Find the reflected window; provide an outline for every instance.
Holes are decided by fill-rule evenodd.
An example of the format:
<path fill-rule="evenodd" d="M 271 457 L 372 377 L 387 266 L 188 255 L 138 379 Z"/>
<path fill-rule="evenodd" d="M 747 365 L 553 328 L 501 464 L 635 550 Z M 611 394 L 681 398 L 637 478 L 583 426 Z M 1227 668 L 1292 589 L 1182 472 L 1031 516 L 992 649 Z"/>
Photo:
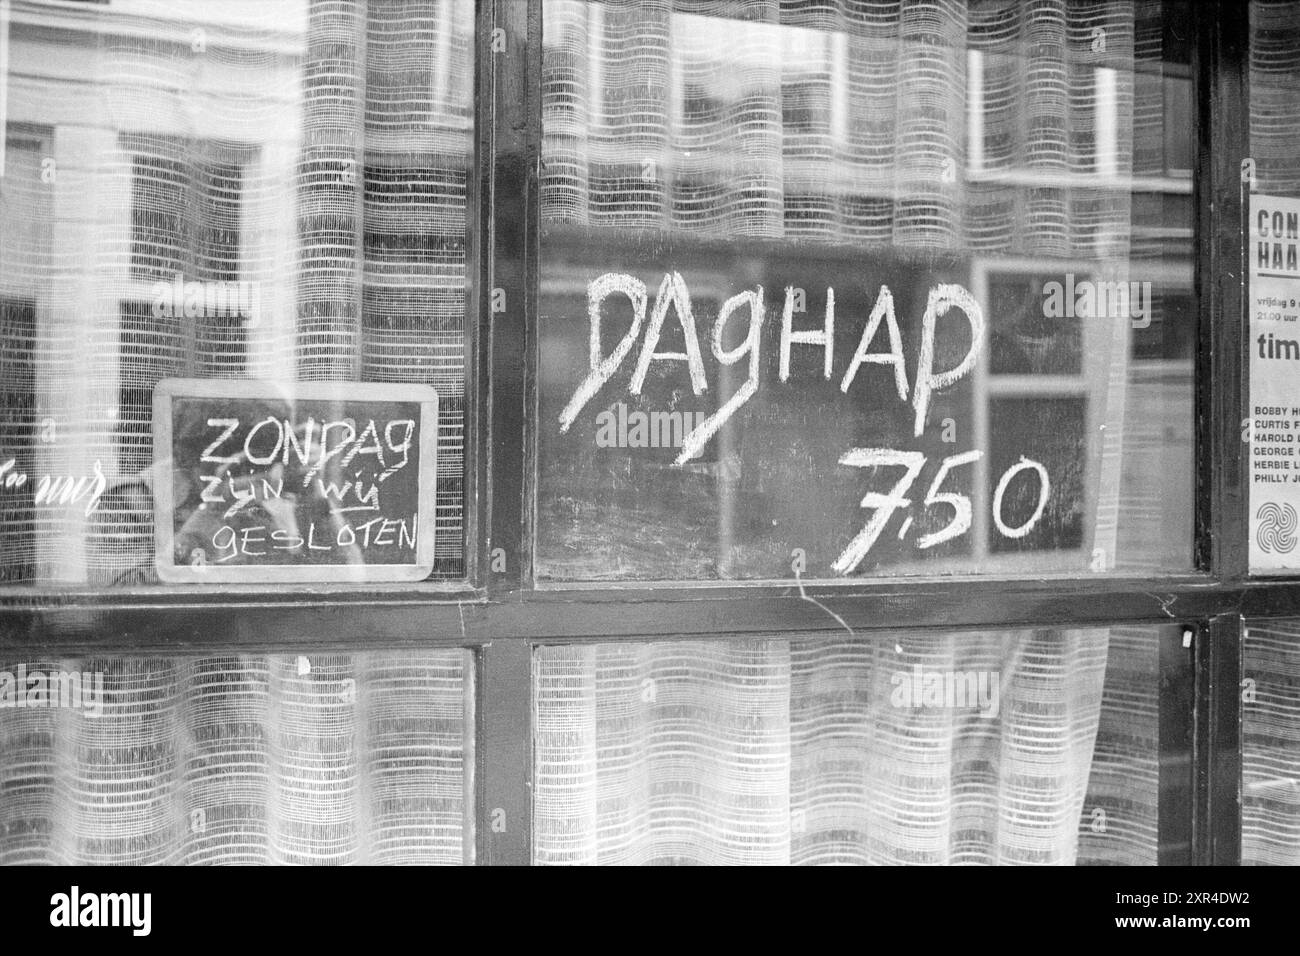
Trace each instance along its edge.
<path fill-rule="evenodd" d="M 0 302 L 3 308 L 7 400 L 0 440 L 0 461 L 28 476 L 27 488 L 81 486 L 86 494 L 0 495 L 0 581 L 38 585 L 156 584 L 154 500 L 169 463 L 154 459 L 153 396 L 163 378 L 207 379 L 238 383 L 372 382 L 434 387 L 439 398 L 437 500 L 427 516 L 436 536 L 433 579 L 464 579 L 464 433 L 468 199 L 473 152 L 473 5 L 467 0 L 223 3 L 123 0 L 111 3 L 8 3 L 7 72 L 2 86 L 5 144 L 0 180 Z"/>

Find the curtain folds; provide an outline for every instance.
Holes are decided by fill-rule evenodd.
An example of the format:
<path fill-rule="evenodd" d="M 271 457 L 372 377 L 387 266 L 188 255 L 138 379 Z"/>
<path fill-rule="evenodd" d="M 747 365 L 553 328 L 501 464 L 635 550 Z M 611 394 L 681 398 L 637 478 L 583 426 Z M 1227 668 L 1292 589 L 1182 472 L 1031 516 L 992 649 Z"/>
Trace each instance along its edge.
<path fill-rule="evenodd" d="M 122 657 L 22 664 L 24 673 L 103 675 L 99 708 L 35 706 L 0 709 L 0 864 L 460 864 L 465 860 L 467 660 L 462 651 L 155 659 Z M 20 665 L 6 662 L 0 670 L 17 677 Z"/>
<path fill-rule="evenodd" d="M 754 0 L 720 3 L 547 0 L 542 211 L 545 222 L 667 230 L 728 237 L 793 238 L 874 246 L 1124 259 L 1129 252 L 1130 210 L 1128 193 L 1070 180 L 1099 172 L 1123 176 L 1152 171 L 1159 162 L 1161 115 L 1142 115 L 1137 69 L 1160 62 L 1159 3 L 1139 2 L 864 2 L 837 0 L 809 5 Z M 978 97 L 981 141 L 971 143 L 966 134 L 972 95 Z"/>
<path fill-rule="evenodd" d="M 537 707 L 535 837 L 538 863 L 631 864 L 1154 864 L 1157 787 L 1156 655 L 1153 631 L 1105 630 L 879 636 L 868 639 L 809 639 L 545 648 L 535 669 Z M 997 674 L 996 708 L 914 707 L 900 698 L 898 689 L 919 674 Z"/>
<path fill-rule="evenodd" d="M 440 399 L 435 575 L 463 577 L 464 345 L 468 179 L 473 153 L 473 5 L 467 0 L 294 0 L 273 4 L 239 3 L 226 11 L 158 2 L 135 4 L 136 20 L 115 20 L 115 10 L 86 4 L 68 47 L 80 60 L 77 95 L 60 78 L 25 74 L 38 52 L 22 32 L 15 32 L 10 118 L 46 124 L 58 134 L 8 134 L 16 163 L 1 181 L 0 328 L 6 333 L 4 453 L 37 475 L 93 477 L 97 464 L 108 486 L 90 515 L 85 502 L 6 500 L 0 515 L 0 581 L 100 586 L 154 583 L 152 541 L 152 388 L 166 376 L 419 383 L 437 387 Z M 159 308 L 174 284 L 240 283 L 240 315 L 174 314 Z M 40 4 L 15 7 L 15 31 Z"/>
<path fill-rule="evenodd" d="M 1248 622 L 1243 660 L 1242 855 L 1244 865 L 1300 865 L 1300 620 Z M 1300 3 L 1290 0 L 1252 0 L 1250 7 L 1250 154 L 1255 163 L 1256 181 L 1253 188 L 1257 193 L 1300 197 L 1300 117 Z"/>
<path fill-rule="evenodd" d="M 1161 5 L 1141 0 L 1078 2 L 681 0 L 544 0 L 542 240 L 562 267 L 615 230 L 683 240 L 764 240 L 853 250 L 910 250 L 1130 277 L 1167 252 L 1155 230 L 1135 230 L 1137 179 L 1167 176 Z M 538 861 L 549 863 L 1155 863 L 1158 737 L 1155 634 L 1148 629 L 1088 630 L 546 648 L 535 669 L 537 718 L 536 835 Z M 1093 339 L 1084 357 L 1100 463 L 1081 509 L 1092 558 L 1105 569 L 1152 566 L 1169 517 L 1136 476 L 1160 470 L 1185 392 L 1129 362 L 1132 335 L 1121 321 Z M 1001 690 L 996 717 L 972 709 L 899 706 L 893 691 L 914 671 L 997 675 Z"/>
<path fill-rule="evenodd" d="M 1248 629 L 1243 664 L 1242 829 L 1242 859 L 1244 865 L 1300 866 L 1300 621 L 1253 622 Z"/>
<path fill-rule="evenodd" d="M 186 4 L 141 0 L 128 6 L 83 4 L 64 12 L 60 46 L 41 46 L 42 3 L 12 4 L 8 169 L 0 182 L 0 389 L 4 394 L 0 462 L 12 455 L 30 475 L 106 475 L 99 506 L 7 496 L 0 511 L 0 582 L 97 586 L 153 584 L 153 480 L 168 463 L 152 460 L 152 390 L 166 376 L 422 383 L 439 389 L 436 577 L 463 578 L 464 342 L 468 184 L 472 161 L 474 12 L 470 0 L 299 0 Z M 466 668 L 462 653 L 361 653 L 370 635 L 358 635 L 356 654 L 182 658 L 107 657 L 83 662 L 26 662 L 26 672 L 70 670 L 104 675 L 103 715 L 67 708 L 0 708 L 0 862 L 171 863 L 463 862 L 465 855 Z M 169 313 L 172 286 L 190 282 L 240 284 L 240 315 Z"/>
<path fill-rule="evenodd" d="M 84 475 L 100 460 L 113 482 L 95 519 L 68 507 L 0 511 L 0 580 L 19 583 L 97 585 L 151 583 L 149 390 L 167 375 L 433 383 L 440 391 L 439 572 L 460 576 L 467 203 L 472 138 L 472 4 L 458 0 L 314 0 L 262 7 L 268 20 L 229 28 L 233 49 L 159 11 L 148 38 L 104 34 L 88 54 L 96 121 L 59 119 L 59 176 L 37 187 L 46 141 L 18 142 L 1 185 L 4 341 L 32 343 L 0 361 L 24 387 L 6 402 L 5 435 L 35 471 Z M 1159 5 L 1141 0 L 1014 3 L 728 0 L 545 1 L 543 224 L 885 248 L 1087 260 L 1123 271 L 1148 250 L 1134 230 L 1130 191 L 1098 188 L 1089 176 L 1137 177 L 1158 172 L 1162 114 L 1141 71 L 1161 61 Z M 535 669 L 535 843 L 538 863 L 1155 863 L 1158 700 L 1153 631 L 1120 629 L 555 647 L 539 651 Z M 465 654 L 452 652 L 27 661 L 25 669 L 103 674 L 103 715 L 66 708 L 0 709 L 0 863 L 459 862 L 463 859 L 469 684 Z M 1106 450 L 1113 483 L 1092 516 L 1102 536 L 1148 538 L 1160 502 L 1119 503 L 1117 461 L 1153 443 L 1123 410 L 1144 395 L 1123 361 L 1107 366 Z M 248 325 L 157 318 L 141 294 L 173 273 L 258 283 L 259 313 Z M 996 676 L 996 710 L 900 705 L 895 693 L 917 673 Z M 200 45 L 218 52 L 236 93 L 208 96 L 190 60 Z M 16 116 L 39 94 L 12 82 Z M 981 98 L 978 141 L 966 135 L 974 95 Z M 60 439 L 47 445 L 33 438 L 48 417 Z"/>
<path fill-rule="evenodd" d="M 1294 146 L 1300 138 L 1300 44 L 1300 4 L 1292 0 L 1250 0 L 1250 148 L 1256 167 L 1255 191 L 1290 196 L 1300 195 L 1300 158 Z"/>

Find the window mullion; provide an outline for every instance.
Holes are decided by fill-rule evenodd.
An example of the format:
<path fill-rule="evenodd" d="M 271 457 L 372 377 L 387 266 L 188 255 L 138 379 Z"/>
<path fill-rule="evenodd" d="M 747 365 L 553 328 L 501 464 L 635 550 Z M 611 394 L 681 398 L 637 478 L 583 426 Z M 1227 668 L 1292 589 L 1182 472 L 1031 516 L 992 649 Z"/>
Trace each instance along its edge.
<path fill-rule="evenodd" d="M 1243 182 L 1242 162 L 1249 154 L 1249 120 L 1247 76 L 1249 22 L 1245 9 L 1234 4 L 1217 3 L 1194 6 L 1197 37 L 1195 46 L 1197 91 L 1199 176 L 1195 177 L 1198 240 L 1197 273 L 1200 338 L 1198 351 L 1199 429 L 1198 557 L 1220 580 L 1237 581 L 1248 575 L 1248 497 L 1246 447 L 1241 431 L 1248 411 L 1244 325 L 1244 257 L 1243 232 L 1247 184 Z"/>
<path fill-rule="evenodd" d="M 483 203 L 480 211 L 484 256 L 479 304 L 479 326 L 485 339 L 488 479 L 487 533 L 479 558 L 490 601 L 508 601 L 530 582 L 529 540 L 526 534 L 528 478 L 527 412 L 536 283 L 535 256 L 528 254 L 536 245 L 537 159 L 540 142 L 540 5 L 522 0 L 490 0 L 479 7 L 479 117 L 484 129 Z M 531 681 L 532 645 L 526 640 L 495 633 L 490 605 L 478 619 L 486 624 L 486 641 L 478 650 L 477 861 L 487 865 L 528 865 L 531 861 L 532 690 Z"/>
<path fill-rule="evenodd" d="M 490 285 L 483 290 L 482 319 L 489 340 L 490 518 L 486 557 L 486 580 L 493 595 L 517 591 L 528 581 L 527 543 L 524 536 L 527 453 L 526 397 L 529 384 L 529 349 L 535 285 L 535 257 L 528 254 L 536 244 L 537 166 L 540 132 L 537 98 L 540 79 L 540 35 L 531 43 L 530 28 L 540 32 L 540 7 L 532 11 L 527 0 L 503 0 L 487 5 L 492 14 L 486 36 L 481 37 L 492 115 L 487 254 L 490 258 Z"/>
<path fill-rule="evenodd" d="M 531 684 L 532 644 L 517 640 L 499 640 L 484 645 L 478 651 L 478 736 L 476 748 L 477 862 L 482 865 L 528 865 L 531 861 L 532 688 Z"/>
<path fill-rule="evenodd" d="M 1195 809 L 1193 829 L 1193 861 L 1200 865 L 1240 865 L 1242 846 L 1241 832 L 1242 696 L 1241 692 L 1243 619 L 1238 613 L 1228 613 L 1214 617 L 1198 639 L 1194 656 L 1196 673 L 1195 740 L 1193 750 Z"/>

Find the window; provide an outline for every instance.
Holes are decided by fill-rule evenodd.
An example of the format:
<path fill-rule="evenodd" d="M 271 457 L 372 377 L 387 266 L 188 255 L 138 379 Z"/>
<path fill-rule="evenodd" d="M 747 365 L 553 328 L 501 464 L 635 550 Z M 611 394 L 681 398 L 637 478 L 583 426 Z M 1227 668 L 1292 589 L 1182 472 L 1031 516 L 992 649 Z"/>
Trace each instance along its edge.
<path fill-rule="evenodd" d="M 537 660 L 536 858 L 543 863 L 866 864 L 1152 864 L 1156 862 L 1159 735 L 1155 709 L 1160 633 L 1139 629 L 897 635 L 871 642 L 821 638 L 547 647 Z"/>
<path fill-rule="evenodd" d="M 1186 81 L 1187 40 L 1164 42 L 1170 9 L 1093 4 L 1056 9 L 973 3 L 963 17 L 930 18 L 906 5 L 877 11 L 740 4 L 753 18 L 636 6 L 546 3 L 544 66 L 537 574 L 543 581 L 783 578 L 797 562 L 808 576 L 1175 570 L 1192 568 L 1192 481 L 1149 492 L 1172 474 L 1190 475 L 1193 447 L 1191 182 L 1144 145 L 1191 123 L 1190 99 L 1163 95 Z M 639 157 L 643 172 L 635 181 L 601 175 L 610 157 Z"/>
<path fill-rule="evenodd" d="M 59 708 L 32 707 L 10 714 L 0 727 L 0 740 L 5 754 L 2 863 L 111 864 L 216 864 L 459 863 L 465 858 L 466 718 L 471 691 L 463 652 L 361 653 L 354 655 L 237 655 L 162 658 L 120 657 L 27 664 L 22 675 L 48 677 L 51 692 L 68 700 Z"/>
<path fill-rule="evenodd" d="M 278 384 L 291 405 L 303 382 L 398 383 L 431 389 L 443 400 L 435 433 L 440 480 L 429 516 L 437 537 L 427 589 L 450 594 L 465 587 L 467 305 L 471 300 L 469 210 L 473 162 L 473 15 L 468 2 L 168 4 L 141 0 L 73 9 L 61 3 L 3 4 L 8 89 L 4 168 L 0 183 L 1 461 L 10 480 L 0 500 L 0 581 L 48 595 L 102 595 L 119 588 L 165 603 L 177 590 L 159 582 L 155 556 L 157 494 L 176 465 L 158 454 L 155 402 L 162 381 L 176 379 L 231 383 L 233 399 L 254 382 Z M 139 631 L 129 628 L 100 653 L 17 659 L 2 666 L 6 710 L 0 712 L 0 861 L 120 863 L 459 863 L 473 860 L 474 658 L 461 648 L 392 648 L 390 635 L 356 629 L 337 652 L 252 653 L 204 638 L 208 653 L 157 657 L 138 652 Z M 263 523 L 279 514 L 270 498 L 247 505 Z M 197 591 L 237 601 L 230 587 L 200 584 Z"/>
<path fill-rule="evenodd" d="M 1300 805 L 1296 798 L 1297 767 L 1300 762 L 1300 730 L 1297 725 L 1297 702 L 1300 698 L 1300 656 L 1297 652 L 1295 620 L 1251 622 L 1247 634 L 1243 672 L 1243 820 L 1242 825 L 1243 863 L 1247 865 L 1295 865 L 1298 850 L 1294 837 Z"/>
<path fill-rule="evenodd" d="M 780 863 L 1279 864 L 1296 860 L 1295 654 L 1300 584 L 1289 436 L 1300 419 L 1288 322 L 1300 207 L 1300 3 L 949 2 L 290 0 L 282 3 L 0 1 L 0 817 L 0 863 Z M 394 483 L 434 536 L 420 573 L 283 578 L 265 554 L 243 550 L 222 583 L 207 579 L 202 477 L 224 478 L 232 539 L 271 544 L 313 514 L 357 548 L 343 482 L 365 478 L 321 459 L 318 492 L 288 457 L 332 421 L 378 480 L 405 446 L 387 421 L 431 454 Z M 362 411 L 393 410 L 367 452 Z M 241 410 L 236 453 L 220 452 L 228 409 Z"/>
<path fill-rule="evenodd" d="M 162 379 L 393 382 L 429 385 L 444 399 L 438 424 L 442 474 L 435 514 L 437 552 L 431 582 L 465 580 L 464 521 L 468 173 L 472 164 L 472 22 L 469 5 L 446 2 L 330 6 L 302 1 L 273 6 L 142 3 L 76 10 L 40 4 L 15 12 L 10 23 L 11 74 L 24 80 L 10 102 L 5 192 L 13 284 L 32 287 L 32 334 L 7 336 L 7 345 L 28 367 L 29 404 L 42 427 L 11 436 L 10 452 L 34 485 L 45 475 L 76 483 L 102 474 L 104 488 L 36 504 L 43 534 L 18 519 L 3 529 L 17 544 L 0 556 L 7 580 L 45 587 L 154 584 L 152 492 L 166 461 L 154 461 L 153 393 Z M 104 504 L 125 494 L 142 507 L 126 533 Z M 42 15 L 61 18 L 67 40 L 43 39 L 37 27 Z M 35 69 L 42 56 L 63 57 L 53 74 Z"/>

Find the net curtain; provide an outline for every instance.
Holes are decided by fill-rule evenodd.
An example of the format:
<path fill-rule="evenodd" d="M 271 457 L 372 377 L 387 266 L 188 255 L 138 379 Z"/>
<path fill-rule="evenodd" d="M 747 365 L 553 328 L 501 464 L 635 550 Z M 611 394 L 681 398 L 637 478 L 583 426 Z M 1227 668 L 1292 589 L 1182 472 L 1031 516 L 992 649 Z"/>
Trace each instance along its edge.
<path fill-rule="evenodd" d="M 472 139 L 472 3 L 329 0 L 295 3 L 177 4 L 142 0 L 119 19 L 120 6 L 82 5 L 67 49 L 43 50 L 26 23 L 44 15 L 40 4 L 12 3 L 10 105 L 10 133 L 12 162 L 0 184 L 5 299 L 34 305 L 4 309 L 6 443 L 33 473 L 85 475 L 98 463 L 110 483 L 93 515 L 80 504 L 5 511 L 0 573 L 8 583 L 93 586 L 153 583 L 150 391 L 165 376 L 419 382 L 439 388 L 442 408 L 438 556 L 452 575 L 460 572 L 459 476 L 462 447 L 465 185 Z M 0 673 L 78 673 L 102 681 L 101 713 L 70 707 L 0 708 L 0 863 L 460 863 L 466 859 L 466 701 L 470 686 L 462 652 L 420 652 L 152 658 L 117 656 L 61 661 L 0 661 Z M 178 271 L 186 280 L 247 282 L 259 291 L 251 322 L 154 315 L 151 291 Z M 56 79 L 66 56 L 77 57 L 75 88 Z M 42 160 L 53 157 L 58 175 L 41 177 Z M 56 441 L 41 442 L 43 420 L 52 422 Z"/>
<path fill-rule="evenodd" d="M 546 0 L 542 217 L 546 225 L 655 230 L 668 234 L 756 238 L 1100 261 L 1123 267 L 1132 251 L 1129 195 L 1079 182 L 1101 169 L 1117 177 L 1156 171 L 1161 143 L 1159 102 L 1144 101 L 1132 78 L 1143 59 L 1160 60 L 1159 7 L 1139 3 L 779 2 L 772 0 L 589 3 Z M 1154 863 L 1156 782 L 1153 635 L 1116 629 L 1059 633 L 977 634 L 547 648 L 537 664 L 536 846 L 539 863 Z M 1004 695 L 998 717 L 891 706 L 892 679 L 913 669 L 996 672 Z M 1099 534 L 1116 534 L 1118 494 L 1102 489 L 1095 519 Z M 1118 361 L 1104 392 L 1117 425 L 1123 422 L 1124 362 Z M 977 65 L 982 139 L 974 145 L 966 135 L 973 63 Z M 1124 428 L 1103 451 L 1114 483 Z M 1099 92 L 1097 69 L 1112 70 L 1113 84 Z"/>

